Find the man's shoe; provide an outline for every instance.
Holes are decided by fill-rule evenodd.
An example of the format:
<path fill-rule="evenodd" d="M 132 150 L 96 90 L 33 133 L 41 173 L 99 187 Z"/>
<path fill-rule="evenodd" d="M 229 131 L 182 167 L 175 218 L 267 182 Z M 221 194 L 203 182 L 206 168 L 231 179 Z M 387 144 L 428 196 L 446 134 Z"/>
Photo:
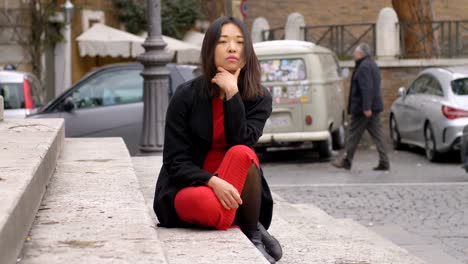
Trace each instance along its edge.
<path fill-rule="evenodd" d="M 272 257 L 277 261 L 278 261 L 282 258 L 283 252 L 282 253 L 282 248 L 279 242 L 276 238 L 269 234 L 267 230 L 265 229 L 261 223 L 258 223 L 258 228 L 261 233 L 262 237 L 262 241 L 268 254 Z"/>
<path fill-rule="evenodd" d="M 346 158 L 341 158 L 334 160 L 331 164 L 333 165 L 331 166 L 337 167 L 335 168 L 350 170 L 351 168 L 351 162 Z"/>
<path fill-rule="evenodd" d="M 380 164 L 376 167 L 372 169 L 375 171 L 390 171 L 390 166 L 387 164 L 378 163 Z"/>
<path fill-rule="evenodd" d="M 275 259 L 266 251 L 265 246 L 262 241 L 262 235 L 260 231 L 261 230 L 256 229 L 258 230 L 250 232 L 245 233 L 246 235 L 249 239 L 260 252 L 267 260 L 268 262 L 272 264 L 276 263 Z"/>

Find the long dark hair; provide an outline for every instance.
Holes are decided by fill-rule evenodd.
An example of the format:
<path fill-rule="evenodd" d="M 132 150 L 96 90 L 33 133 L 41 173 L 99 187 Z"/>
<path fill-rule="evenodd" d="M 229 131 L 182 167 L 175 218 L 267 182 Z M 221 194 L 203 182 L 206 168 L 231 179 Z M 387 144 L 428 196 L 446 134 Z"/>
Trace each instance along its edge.
<path fill-rule="evenodd" d="M 254 99 L 257 97 L 262 96 L 264 91 L 260 82 L 260 64 L 254 51 L 251 36 L 245 24 L 239 19 L 231 17 L 221 17 L 212 23 L 205 34 L 201 50 L 202 70 L 205 84 L 201 92 L 203 95 L 211 97 L 215 96 L 218 92 L 216 85 L 212 84 L 211 79 L 217 74 L 217 68 L 215 64 L 215 50 L 219 40 L 222 26 L 231 23 L 237 26 L 241 30 L 244 40 L 244 55 L 245 65 L 242 69 L 239 75 L 238 86 L 241 97 L 245 100 Z"/>

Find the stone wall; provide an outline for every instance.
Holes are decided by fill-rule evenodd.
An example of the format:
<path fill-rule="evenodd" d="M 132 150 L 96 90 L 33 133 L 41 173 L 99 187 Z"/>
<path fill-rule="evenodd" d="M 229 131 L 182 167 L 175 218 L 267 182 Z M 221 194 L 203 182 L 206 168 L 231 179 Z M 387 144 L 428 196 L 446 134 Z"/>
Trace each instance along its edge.
<path fill-rule="evenodd" d="M 280 27 L 284 27 L 288 15 L 294 12 L 300 12 L 305 18 L 306 25 L 321 25 L 338 24 L 361 23 L 375 23 L 380 10 L 385 7 L 392 7 L 391 0 L 289 0 L 256 0 L 252 1 L 248 1 L 248 12 L 246 22 L 250 29 L 254 19 L 258 17 L 265 17 L 269 22 L 271 28 Z M 466 0 L 433 0 L 433 8 L 436 21 L 438 20 L 468 19 L 468 5 Z"/>

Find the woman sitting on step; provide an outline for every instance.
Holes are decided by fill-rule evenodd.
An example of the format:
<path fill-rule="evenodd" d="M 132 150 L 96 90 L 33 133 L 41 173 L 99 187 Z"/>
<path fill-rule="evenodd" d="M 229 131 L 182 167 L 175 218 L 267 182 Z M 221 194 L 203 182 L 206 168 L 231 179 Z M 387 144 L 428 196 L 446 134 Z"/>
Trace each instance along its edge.
<path fill-rule="evenodd" d="M 272 111 L 272 100 L 270 92 L 260 85 L 260 65 L 254 52 L 251 38 L 244 23 L 235 18 L 221 17 L 214 22 L 206 32 L 201 51 L 202 67 L 202 76 L 183 84 L 179 87 L 171 100 L 167 111 L 163 157 L 163 165 L 157 182 L 154 203 L 154 209 L 162 227 L 205 227 L 225 230 L 235 225 L 239 227 L 271 264 L 282 257 L 281 245 L 265 230 L 271 223 L 273 203 L 270 191 L 259 164 L 258 158 L 252 148 L 262 134 L 265 123 Z"/>

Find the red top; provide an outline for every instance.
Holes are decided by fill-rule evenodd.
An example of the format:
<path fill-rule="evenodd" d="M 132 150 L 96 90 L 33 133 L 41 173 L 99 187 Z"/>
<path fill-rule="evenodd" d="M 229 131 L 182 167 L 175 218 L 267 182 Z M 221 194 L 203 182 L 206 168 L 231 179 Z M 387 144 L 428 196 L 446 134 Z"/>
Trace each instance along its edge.
<path fill-rule="evenodd" d="M 228 149 L 228 146 L 226 142 L 224 131 L 224 112 L 223 103 L 222 99 L 216 97 L 212 99 L 213 125 L 213 136 L 211 148 L 206 157 L 203 165 L 202 169 L 211 173 L 214 174 L 220 165 Z"/>

